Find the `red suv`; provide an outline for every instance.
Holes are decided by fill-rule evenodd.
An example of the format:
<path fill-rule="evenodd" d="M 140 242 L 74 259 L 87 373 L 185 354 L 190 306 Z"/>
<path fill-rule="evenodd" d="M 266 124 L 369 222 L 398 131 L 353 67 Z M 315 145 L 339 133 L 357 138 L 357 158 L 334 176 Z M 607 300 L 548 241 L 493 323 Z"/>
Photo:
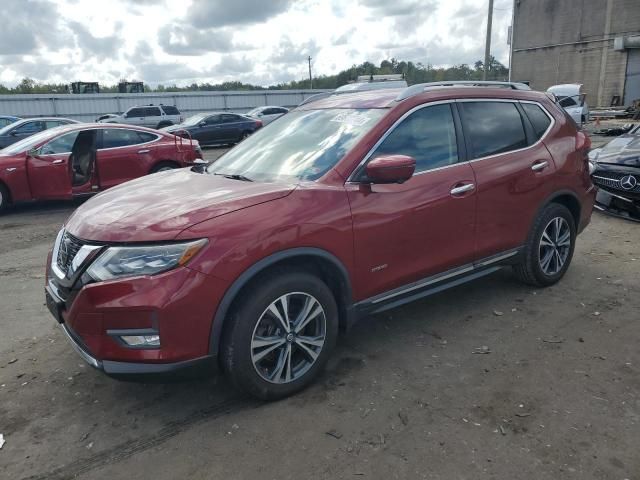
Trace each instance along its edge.
<path fill-rule="evenodd" d="M 159 177 L 139 179 L 95 197 L 79 207 L 60 231 L 48 261 L 46 302 L 78 353 L 93 366 L 116 378 L 155 374 L 219 364 L 239 387 L 259 397 L 272 400 L 294 393 L 309 384 L 327 362 L 339 332 L 358 318 L 388 309 L 510 266 L 521 280 L 536 286 L 552 285 L 564 275 L 571 261 L 577 234 L 590 222 L 595 192 L 587 170 L 589 141 L 548 94 L 512 88 L 426 85 L 399 90 L 381 90 L 327 98 L 306 104 L 257 132 L 205 169 L 182 169 Z"/>
<path fill-rule="evenodd" d="M 169 169 L 191 166 L 203 157 L 197 141 L 185 141 L 171 134 L 145 128 L 122 125 L 90 124 L 74 124 L 54 128 L 35 134 L 0 151 L 0 211 L 10 203 L 28 200 L 55 199 L 69 199 L 73 197 L 93 194 L 99 191 L 147 174 Z"/>

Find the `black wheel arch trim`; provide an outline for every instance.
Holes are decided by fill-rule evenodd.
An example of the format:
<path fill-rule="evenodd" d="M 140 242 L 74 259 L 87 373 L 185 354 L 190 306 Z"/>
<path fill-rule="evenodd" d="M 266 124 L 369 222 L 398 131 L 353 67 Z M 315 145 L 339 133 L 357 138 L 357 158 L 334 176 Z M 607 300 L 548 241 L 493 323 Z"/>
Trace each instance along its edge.
<path fill-rule="evenodd" d="M 579 209 L 575 226 L 577 233 L 580 233 L 587 225 L 581 225 L 582 214 L 583 208 L 583 204 L 578 195 L 572 190 L 564 189 L 553 192 L 543 203 L 536 213 L 536 215 L 532 221 L 535 221 L 535 219 L 542 211 L 546 207 L 560 197 L 566 196 L 570 196 L 575 200 L 577 204 Z"/>
<path fill-rule="evenodd" d="M 274 265 L 284 260 L 311 256 L 328 261 L 337 268 L 342 278 L 346 299 L 346 313 L 345 323 L 348 328 L 355 320 L 351 282 L 348 272 L 342 261 L 328 251 L 314 247 L 297 247 L 274 253 L 258 261 L 242 273 L 230 286 L 219 303 L 214 316 L 210 334 L 209 351 L 210 356 L 217 356 L 220 350 L 223 330 L 230 308 L 238 293 L 257 275 Z"/>

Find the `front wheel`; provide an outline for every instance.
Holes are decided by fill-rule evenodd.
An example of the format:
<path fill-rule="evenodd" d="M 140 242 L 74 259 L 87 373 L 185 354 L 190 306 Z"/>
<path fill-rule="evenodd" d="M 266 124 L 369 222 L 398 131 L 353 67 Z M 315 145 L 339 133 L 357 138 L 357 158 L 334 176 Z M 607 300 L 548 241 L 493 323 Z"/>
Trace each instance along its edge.
<path fill-rule="evenodd" d="M 338 311 L 333 295 L 327 286 L 317 277 L 308 273 L 289 270 L 282 270 L 254 283 L 250 295 L 243 296 L 241 304 L 227 321 L 230 322 L 223 338 L 223 365 L 226 372 L 237 386 L 248 393 L 265 400 L 274 400 L 291 395 L 307 387 L 317 376 L 326 364 L 336 341 L 338 329 Z"/>
<path fill-rule="evenodd" d="M 9 203 L 9 195 L 8 190 L 3 186 L 5 185 L 0 184 L 0 212 L 4 211 Z"/>
<path fill-rule="evenodd" d="M 575 220 L 568 208 L 561 204 L 550 203 L 537 217 L 524 249 L 522 262 L 514 267 L 514 272 L 520 280 L 531 285 L 542 287 L 554 284 L 564 276 L 571 262 L 575 246 L 576 234 Z"/>
<path fill-rule="evenodd" d="M 175 170 L 176 168 L 180 168 L 180 167 L 177 163 L 171 162 L 160 162 L 160 163 L 153 167 L 149 173 L 152 173 L 165 172 L 168 170 Z"/>

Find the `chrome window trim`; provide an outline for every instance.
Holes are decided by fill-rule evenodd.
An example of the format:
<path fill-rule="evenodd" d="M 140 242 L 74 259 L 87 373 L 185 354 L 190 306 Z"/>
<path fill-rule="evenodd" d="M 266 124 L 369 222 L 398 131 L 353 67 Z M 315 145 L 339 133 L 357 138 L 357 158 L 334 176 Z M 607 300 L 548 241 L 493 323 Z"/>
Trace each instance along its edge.
<path fill-rule="evenodd" d="M 382 136 L 378 140 L 367 153 L 361 161 L 353 170 L 347 179 L 345 183 L 352 184 L 359 184 L 360 182 L 353 180 L 354 175 L 366 164 L 376 150 L 397 127 L 401 123 L 410 115 L 417 111 L 427 107 L 448 104 L 453 104 L 456 100 L 444 100 L 426 103 L 416 106 L 406 112 L 392 124 Z M 413 175 L 414 176 L 440 169 L 458 165 L 465 162 L 455 162 L 457 163 L 419 172 Z"/>
<path fill-rule="evenodd" d="M 77 130 L 63 134 L 61 136 L 76 132 L 82 132 L 94 130 L 96 131 L 109 129 L 128 130 L 133 130 L 137 132 L 146 133 L 157 136 L 154 140 L 138 144 L 134 144 L 120 147 L 112 147 L 104 149 L 96 149 L 96 151 L 104 151 L 130 147 L 147 145 L 155 142 L 163 138 L 163 136 L 154 132 L 148 132 L 145 130 L 138 130 L 132 127 L 128 127 L 116 128 L 112 127 L 106 128 L 89 128 Z M 45 157 L 58 155 L 71 154 L 71 152 L 59 152 L 61 153 L 49 154 L 43 154 L 39 156 Z M 38 148 L 41 148 L 45 145 L 51 141 L 61 137 L 54 137 Z"/>
<path fill-rule="evenodd" d="M 419 105 L 406 112 L 386 131 L 367 153 L 362 160 L 351 173 L 345 183 L 348 184 L 358 184 L 362 182 L 353 181 L 353 176 L 367 162 L 378 147 L 387 137 L 404 119 L 417 110 L 430 106 L 444 104 L 475 102 L 526 103 L 533 104 L 541 108 L 551 121 L 550 125 L 541 137 L 534 143 L 523 148 L 463 161 L 457 162 L 453 164 L 422 171 L 412 175 L 417 176 L 427 173 L 453 167 L 462 164 L 471 163 L 507 154 L 515 153 L 527 150 L 536 147 L 545 139 L 556 124 L 556 120 L 541 103 L 530 100 L 525 100 L 493 98 L 466 98 L 464 99 L 454 99 L 431 102 Z M 464 124 L 461 117 L 460 122 Z"/>
<path fill-rule="evenodd" d="M 456 99 L 456 103 L 481 102 L 493 102 L 516 103 L 527 103 L 534 104 L 540 107 L 551 120 L 551 123 L 543 135 L 537 141 L 532 144 L 522 148 L 490 155 L 468 160 L 470 163 L 493 158 L 508 154 L 516 153 L 528 150 L 538 146 L 548 135 L 550 131 L 555 125 L 556 122 L 554 117 L 549 113 L 543 105 L 538 102 L 534 101 L 510 99 L 495 99 L 484 98 L 480 99 Z M 461 117 L 461 121 L 464 126 L 464 122 Z"/>

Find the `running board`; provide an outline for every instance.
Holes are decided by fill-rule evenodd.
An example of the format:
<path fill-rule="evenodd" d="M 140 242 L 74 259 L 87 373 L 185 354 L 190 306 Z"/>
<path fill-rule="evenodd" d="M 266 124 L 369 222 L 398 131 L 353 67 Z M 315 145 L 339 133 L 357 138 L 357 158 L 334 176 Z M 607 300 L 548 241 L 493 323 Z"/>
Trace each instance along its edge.
<path fill-rule="evenodd" d="M 356 303 L 354 307 L 357 317 L 381 312 L 440 292 L 482 277 L 498 271 L 505 265 L 513 264 L 522 250 L 519 248 L 500 254 L 429 277 L 413 283 Z"/>

